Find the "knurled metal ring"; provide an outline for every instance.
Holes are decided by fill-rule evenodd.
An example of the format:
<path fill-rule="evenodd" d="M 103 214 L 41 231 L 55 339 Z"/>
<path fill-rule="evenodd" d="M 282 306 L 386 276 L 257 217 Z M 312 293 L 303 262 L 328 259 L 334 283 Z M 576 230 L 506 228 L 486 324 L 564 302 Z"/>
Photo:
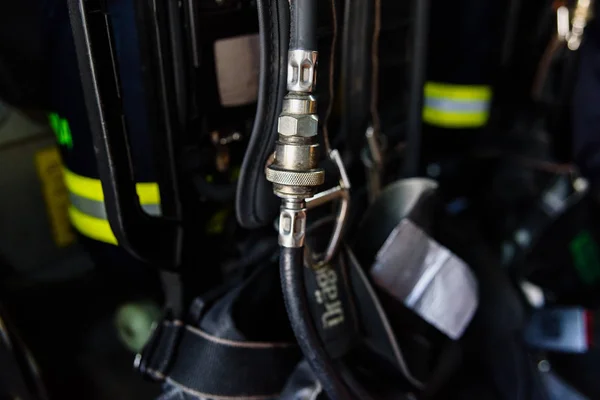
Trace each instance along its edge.
<path fill-rule="evenodd" d="M 303 172 L 287 171 L 276 169 L 271 166 L 266 168 L 266 179 L 271 182 L 274 183 L 287 186 L 318 186 L 323 184 L 325 179 L 325 174 L 323 169 L 319 169 Z"/>

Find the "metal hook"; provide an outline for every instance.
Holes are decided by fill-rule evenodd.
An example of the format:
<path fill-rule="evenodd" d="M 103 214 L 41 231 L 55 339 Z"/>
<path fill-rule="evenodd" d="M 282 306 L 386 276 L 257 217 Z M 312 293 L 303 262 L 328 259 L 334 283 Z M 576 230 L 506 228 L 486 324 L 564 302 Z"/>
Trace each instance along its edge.
<path fill-rule="evenodd" d="M 310 198 L 306 198 L 306 208 L 309 210 L 339 199 L 340 203 L 335 222 L 335 227 L 325 253 L 324 258 L 316 263 L 315 267 L 317 268 L 330 262 L 335 255 L 342 241 L 342 236 L 347 220 L 350 203 L 350 196 L 349 192 L 351 185 L 340 155 L 337 150 L 332 150 L 329 154 L 329 158 L 335 163 L 340 175 L 339 185 L 319 193 Z"/>

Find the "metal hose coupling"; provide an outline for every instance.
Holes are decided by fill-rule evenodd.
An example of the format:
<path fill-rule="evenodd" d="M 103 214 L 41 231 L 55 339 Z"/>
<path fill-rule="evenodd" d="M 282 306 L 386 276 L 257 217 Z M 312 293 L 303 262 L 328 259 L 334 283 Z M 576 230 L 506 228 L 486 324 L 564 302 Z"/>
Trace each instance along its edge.
<path fill-rule="evenodd" d="M 282 201 L 279 225 L 279 244 L 284 247 L 293 248 L 303 247 L 306 225 L 306 199 L 315 196 L 318 187 L 324 183 L 324 170 L 318 167 L 319 158 L 317 102 L 311 94 L 316 84 L 316 69 L 318 52 L 314 51 L 296 49 L 288 52 L 288 79 L 287 84 L 288 92 L 283 101 L 283 106 L 278 122 L 278 137 L 273 161 L 266 168 L 266 179 L 273 183 L 273 191 Z"/>

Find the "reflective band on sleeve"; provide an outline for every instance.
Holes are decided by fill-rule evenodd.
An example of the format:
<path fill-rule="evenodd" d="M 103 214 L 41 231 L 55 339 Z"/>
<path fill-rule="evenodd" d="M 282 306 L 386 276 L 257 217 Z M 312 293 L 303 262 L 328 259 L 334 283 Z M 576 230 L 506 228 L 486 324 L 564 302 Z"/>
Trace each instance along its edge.
<path fill-rule="evenodd" d="M 104 202 L 89 199 L 70 193 L 70 199 L 71 205 L 80 211 L 90 216 L 101 219 L 108 219 Z M 160 204 L 142 204 L 142 209 L 150 215 L 157 216 L 161 214 L 160 208 Z"/>
<path fill-rule="evenodd" d="M 100 180 L 81 176 L 66 169 L 64 170 L 65 182 L 67 187 L 71 193 L 78 195 L 82 197 L 103 202 L 104 198 L 101 182 Z M 140 200 L 140 204 L 160 204 L 160 198 L 159 189 L 157 183 L 137 183 L 136 188 Z"/>
<path fill-rule="evenodd" d="M 69 191 L 69 196 L 71 204 L 69 211 L 69 216 L 72 224 L 80 233 L 95 240 L 117 245 L 117 241 L 108 222 L 102 187 L 100 180 L 84 177 L 64 169 L 65 183 Z M 145 212 L 151 215 L 161 215 L 158 185 L 156 183 L 137 183 L 136 188 L 140 203 Z"/>
<path fill-rule="evenodd" d="M 484 101 L 474 100 L 463 100 L 459 101 L 448 99 L 443 99 L 431 97 L 426 99 L 425 103 L 427 107 L 437 110 L 443 110 L 455 112 L 460 113 L 486 113 L 488 110 L 488 103 Z"/>
<path fill-rule="evenodd" d="M 425 96 L 436 98 L 458 100 L 465 100 L 470 101 L 477 100 L 490 101 L 492 97 L 491 87 L 486 85 L 463 85 L 433 82 L 427 82 L 425 86 Z"/>
<path fill-rule="evenodd" d="M 423 118 L 424 122 L 437 126 L 445 128 L 473 128 L 480 127 L 486 124 L 489 116 L 489 109 L 492 96 L 492 92 L 490 86 L 478 85 L 460 85 L 432 82 L 427 82 L 424 89 L 424 99 Z"/>
<path fill-rule="evenodd" d="M 105 219 L 99 219 L 88 215 L 78 210 L 73 205 L 69 209 L 69 216 L 73 225 L 81 234 L 90 238 L 96 240 L 111 244 L 118 245 L 117 241 L 110 227 L 109 222 Z"/>

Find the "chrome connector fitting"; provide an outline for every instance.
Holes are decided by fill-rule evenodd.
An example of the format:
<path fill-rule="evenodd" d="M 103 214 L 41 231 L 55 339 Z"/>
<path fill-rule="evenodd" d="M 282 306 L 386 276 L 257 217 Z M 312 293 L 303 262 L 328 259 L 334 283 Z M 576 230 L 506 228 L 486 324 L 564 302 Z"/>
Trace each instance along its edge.
<path fill-rule="evenodd" d="M 288 136 L 312 137 L 317 135 L 318 127 L 318 117 L 313 114 L 293 114 L 291 115 L 280 115 L 278 122 L 278 131 L 281 135 Z"/>
<path fill-rule="evenodd" d="M 284 101 L 283 111 L 279 118 L 279 135 L 276 147 L 274 160 L 265 170 L 267 180 L 273 183 L 275 194 L 285 199 L 292 199 L 303 200 L 314 195 L 318 187 L 324 183 L 324 171 L 318 167 L 319 156 L 317 139 L 318 127 L 318 116 L 313 113 L 305 113 L 316 111 L 316 102 L 312 96 L 298 93 L 287 95 Z"/>
<path fill-rule="evenodd" d="M 297 49 L 289 52 L 288 67 L 288 95 L 283 99 L 282 110 L 278 122 L 278 138 L 274 155 L 271 163 L 265 169 L 266 179 L 273 183 L 273 191 L 282 201 L 279 224 L 279 242 L 282 247 L 303 247 L 306 227 L 306 200 L 316 194 L 318 187 L 324 183 L 324 170 L 318 167 L 319 156 L 317 139 L 318 129 L 317 102 L 311 94 L 316 85 L 317 52 Z"/>
<path fill-rule="evenodd" d="M 279 245 L 288 248 L 299 248 L 304 246 L 304 242 L 306 229 L 306 209 L 304 201 L 296 201 L 284 200 L 281 207 L 279 222 Z"/>
<path fill-rule="evenodd" d="M 281 198 L 286 199 L 302 201 L 313 196 L 316 192 L 318 187 L 324 183 L 324 170 L 318 167 L 319 154 L 318 149 L 319 145 L 315 142 L 316 136 L 309 137 L 295 136 L 285 136 L 280 133 L 279 138 L 276 144 L 276 149 L 273 163 L 267 166 L 265 171 L 266 175 L 266 179 L 274 184 L 274 193 Z"/>
<path fill-rule="evenodd" d="M 315 97 L 309 94 L 309 95 L 302 93 L 288 93 L 285 97 L 282 104 L 282 115 L 296 115 L 317 114 L 317 103 Z"/>
<path fill-rule="evenodd" d="M 314 51 L 298 49 L 288 51 L 288 66 L 287 85 L 288 91 L 293 92 L 309 93 L 313 92 L 316 86 L 318 52 Z"/>
<path fill-rule="evenodd" d="M 283 99 L 282 110 L 278 120 L 278 131 L 281 135 L 288 136 L 292 136 L 309 137 L 316 136 L 318 132 L 318 128 L 317 104 L 315 98 L 311 95 L 295 93 L 290 93 Z"/>

